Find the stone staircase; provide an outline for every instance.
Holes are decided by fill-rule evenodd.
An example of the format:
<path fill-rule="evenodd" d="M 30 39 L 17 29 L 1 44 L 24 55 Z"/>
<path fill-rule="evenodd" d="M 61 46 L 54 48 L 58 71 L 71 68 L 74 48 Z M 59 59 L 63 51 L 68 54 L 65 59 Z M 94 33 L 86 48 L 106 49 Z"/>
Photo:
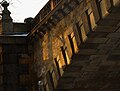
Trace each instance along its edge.
<path fill-rule="evenodd" d="M 88 34 L 88 39 L 83 43 L 79 46 L 79 52 L 72 57 L 71 63 L 65 70 L 65 72 L 62 77 L 59 81 L 58 85 L 55 91 L 120 91 L 120 5 L 116 7 L 114 7 L 110 10 L 110 14 L 108 15 L 103 19 L 98 22 L 98 25 L 94 31 Z"/>

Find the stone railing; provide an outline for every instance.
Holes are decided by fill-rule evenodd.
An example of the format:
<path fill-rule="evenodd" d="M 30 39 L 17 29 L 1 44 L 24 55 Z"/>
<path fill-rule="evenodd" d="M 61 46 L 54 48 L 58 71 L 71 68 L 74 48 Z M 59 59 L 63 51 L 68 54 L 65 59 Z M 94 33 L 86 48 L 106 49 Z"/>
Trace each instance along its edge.
<path fill-rule="evenodd" d="M 48 15 L 51 10 L 51 6 L 49 1 L 40 11 L 36 16 L 34 19 L 34 26 L 39 22 L 46 16 Z"/>
<path fill-rule="evenodd" d="M 55 0 L 53 1 L 54 3 L 54 7 L 58 5 L 60 2 L 61 1 L 63 0 Z"/>
<path fill-rule="evenodd" d="M 39 23 L 41 21 L 54 9 L 62 0 L 51 0 L 46 3 L 46 4 L 35 17 L 34 19 L 34 23 L 33 27 Z"/>

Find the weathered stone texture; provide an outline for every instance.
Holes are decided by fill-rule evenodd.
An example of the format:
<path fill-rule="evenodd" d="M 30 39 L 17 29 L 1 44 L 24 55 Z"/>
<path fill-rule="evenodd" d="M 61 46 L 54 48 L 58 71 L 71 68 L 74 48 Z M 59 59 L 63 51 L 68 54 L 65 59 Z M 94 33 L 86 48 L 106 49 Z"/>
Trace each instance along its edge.
<path fill-rule="evenodd" d="M 104 43 L 109 39 L 107 38 L 88 38 L 86 42 L 89 43 Z"/>
<path fill-rule="evenodd" d="M 119 63 L 120 57 L 120 45 L 119 38 L 120 40 L 119 28 L 120 12 L 119 6 L 111 7 L 118 4 L 119 0 L 82 0 L 84 1 L 78 0 L 67 0 L 68 5 L 65 4 L 67 3 L 63 0 L 64 4 L 59 6 L 61 3 L 58 4 L 59 7 L 57 9 L 50 12 L 51 16 L 46 17 L 39 26 L 39 24 L 36 25 L 35 30 L 33 28 L 32 32 L 36 32 L 30 36 L 33 40 L 33 46 L 29 48 L 29 43 L 28 45 L 27 37 L 0 36 L 1 47 L 0 48 L 0 91 L 38 91 L 38 81 L 42 81 L 44 83 L 43 88 L 47 91 L 52 91 L 55 89 L 58 91 L 108 91 L 116 89 L 119 90 L 119 79 L 120 75 L 119 70 L 120 61 Z M 14 23 L 13 32 L 24 32 L 29 31 L 28 27 L 23 24 L 18 24 Z M 36 22 L 40 21 L 40 15 L 37 19 Z M 79 5 L 78 2 L 82 2 Z M 51 14 L 55 11 L 55 14 Z M 48 29 L 50 31 L 44 31 Z M 43 25 L 41 24 L 45 21 Z M 28 50 L 31 49 L 33 50 Z"/>
<path fill-rule="evenodd" d="M 80 44 L 79 48 L 79 52 L 72 57 L 71 63 L 66 69 L 63 75 L 63 77 L 59 82 L 56 91 L 90 91 L 98 91 L 96 90 L 104 91 L 108 91 L 119 90 L 119 83 L 120 83 L 119 79 L 120 73 L 119 74 L 120 69 L 119 66 L 120 64 L 119 59 L 120 61 L 119 44 L 120 46 L 119 39 L 119 32 L 118 34 L 116 30 L 119 22 L 114 18 L 111 19 L 110 17 L 112 14 L 115 18 L 116 15 L 115 14 L 119 11 L 117 6 L 117 10 L 116 8 L 111 8 L 116 12 L 112 12 L 102 20 L 99 21 L 97 26 L 94 30 L 94 31 L 88 34 L 87 39 L 84 43 Z M 107 0 L 105 0 L 105 2 L 102 8 L 103 12 L 103 16 L 107 10 L 108 9 L 111 7 L 110 3 L 111 2 L 107 3 Z M 104 5 L 108 5 L 106 9 L 105 8 L 106 6 Z M 111 29 L 111 26 L 115 26 L 113 27 Z M 111 21 L 110 23 L 107 21 Z M 102 4 L 104 2 L 103 0 Z M 68 86 L 71 85 L 71 87 Z"/>

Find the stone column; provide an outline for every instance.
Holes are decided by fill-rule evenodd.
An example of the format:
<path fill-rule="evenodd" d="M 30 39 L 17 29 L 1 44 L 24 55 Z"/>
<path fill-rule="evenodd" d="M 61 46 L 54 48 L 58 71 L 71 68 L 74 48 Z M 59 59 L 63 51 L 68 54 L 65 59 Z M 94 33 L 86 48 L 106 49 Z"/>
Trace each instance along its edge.
<path fill-rule="evenodd" d="M 54 0 L 50 0 L 51 6 L 51 10 L 55 9 L 54 8 Z"/>
<path fill-rule="evenodd" d="M 99 12 L 97 8 L 97 6 L 95 0 L 91 0 L 91 5 L 93 12 L 96 24 L 99 20 L 100 18 Z"/>

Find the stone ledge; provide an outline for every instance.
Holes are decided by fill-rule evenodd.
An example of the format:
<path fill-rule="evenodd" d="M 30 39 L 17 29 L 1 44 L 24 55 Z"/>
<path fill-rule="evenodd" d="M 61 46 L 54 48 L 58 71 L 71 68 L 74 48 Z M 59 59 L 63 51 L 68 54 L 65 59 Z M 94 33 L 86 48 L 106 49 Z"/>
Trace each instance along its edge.
<path fill-rule="evenodd" d="M 0 36 L 0 44 L 26 44 L 27 42 L 26 37 L 16 36 Z"/>

